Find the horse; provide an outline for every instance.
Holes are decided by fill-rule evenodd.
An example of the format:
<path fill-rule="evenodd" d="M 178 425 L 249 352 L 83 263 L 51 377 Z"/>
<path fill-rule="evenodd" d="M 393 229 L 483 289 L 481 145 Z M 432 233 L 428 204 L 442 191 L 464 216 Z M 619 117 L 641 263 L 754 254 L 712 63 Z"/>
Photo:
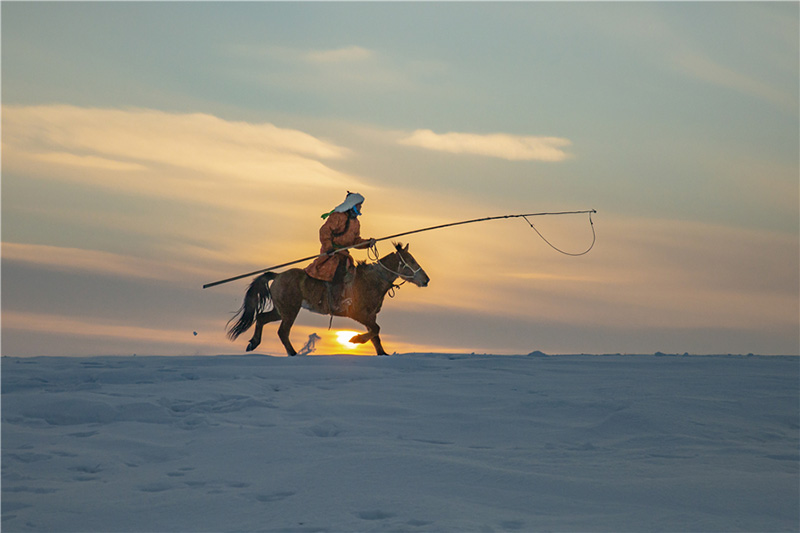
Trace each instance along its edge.
<path fill-rule="evenodd" d="M 278 335 L 288 355 L 293 356 L 297 354 L 290 341 L 289 336 L 293 324 L 301 308 L 305 308 L 314 313 L 348 317 L 364 325 L 367 331 L 350 339 L 351 343 L 361 344 L 371 340 L 378 355 L 387 355 L 379 338 L 380 326 L 375 322 L 386 294 L 396 286 L 395 281 L 399 278 L 425 288 L 431 280 L 408 250 L 408 244 L 394 243 L 395 251 L 369 264 L 362 261 L 357 264 L 352 284 L 352 303 L 347 307 L 340 309 L 331 309 L 327 283 L 308 276 L 303 269 L 295 268 L 279 273 L 267 272 L 255 278 L 247 289 L 242 307 L 229 322 L 228 339 L 234 340 L 251 327 L 255 321 L 255 331 L 246 348 L 248 352 L 255 350 L 261 342 L 262 330 L 265 324 L 280 320 Z M 272 308 L 266 312 L 267 304 L 271 300 Z"/>

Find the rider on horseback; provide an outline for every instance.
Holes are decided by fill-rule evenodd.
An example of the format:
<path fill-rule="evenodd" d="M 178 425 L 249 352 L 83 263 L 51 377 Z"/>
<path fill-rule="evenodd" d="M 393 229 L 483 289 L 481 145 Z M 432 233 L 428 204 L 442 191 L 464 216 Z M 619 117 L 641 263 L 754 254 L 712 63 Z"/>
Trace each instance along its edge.
<path fill-rule="evenodd" d="M 328 289 L 328 306 L 330 314 L 346 309 L 351 303 L 351 286 L 356 268 L 348 250 L 340 249 L 358 244 L 357 248 L 367 248 L 375 244 L 375 239 L 363 239 L 360 235 L 360 223 L 357 217 L 361 214 L 361 208 L 365 198 L 357 193 L 348 192 L 345 201 L 329 212 L 322 215 L 325 222 L 319 231 L 322 255 L 317 258 L 304 270 L 309 276 L 326 282 Z"/>

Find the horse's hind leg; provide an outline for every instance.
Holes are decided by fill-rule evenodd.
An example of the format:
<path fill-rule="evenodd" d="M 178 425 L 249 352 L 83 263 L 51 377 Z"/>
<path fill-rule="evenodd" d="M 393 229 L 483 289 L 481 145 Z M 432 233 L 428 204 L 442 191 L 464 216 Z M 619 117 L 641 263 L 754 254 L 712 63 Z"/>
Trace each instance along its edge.
<path fill-rule="evenodd" d="M 375 336 L 370 339 L 374 346 L 376 350 L 376 354 L 379 355 L 388 355 L 385 351 L 382 345 L 380 338 L 380 336 L 376 334 Z"/>
<path fill-rule="evenodd" d="M 299 306 L 295 309 L 284 310 L 281 323 L 278 330 L 278 335 L 286 350 L 289 356 L 295 356 L 297 353 L 293 347 L 289 339 L 289 334 L 300 309 Z"/>
<path fill-rule="evenodd" d="M 247 352 L 253 351 L 261 343 L 262 337 L 262 332 L 264 325 L 270 322 L 276 321 L 281 319 L 281 316 L 276 309 L 273 309 L 268 312 L 259 313 L 256 317 L 256 323 L 253 336 L 250 340 L 246 349 Z"/>

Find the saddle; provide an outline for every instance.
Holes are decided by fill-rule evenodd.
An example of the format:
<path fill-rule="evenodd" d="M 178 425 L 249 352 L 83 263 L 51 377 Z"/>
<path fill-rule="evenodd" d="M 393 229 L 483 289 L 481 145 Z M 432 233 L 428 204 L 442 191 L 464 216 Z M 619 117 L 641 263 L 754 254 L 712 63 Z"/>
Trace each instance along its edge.
<path fill-rule="evenodd" d="M 352 279 L 349 283 L 346 279 L 343 283 L 325 282 L 327 290 L 328 300 L 328 314 L 346 314 L 353 302 L 353 294 Z"/>
<path fill-rule="evenodd" d="M 310 299 L 303 301 L 303 307 L 313 312 L 326 315 L 346 315 L 353 304 L 353 298 L 354 289 L 353 287 L 354 275 L 348 272 L 342 281 L 325 281 L 316 279 L 309 276 L 306 278 L 305 283 L 313 283 L 313 285 L 307 285 L 306 293 Z"/>

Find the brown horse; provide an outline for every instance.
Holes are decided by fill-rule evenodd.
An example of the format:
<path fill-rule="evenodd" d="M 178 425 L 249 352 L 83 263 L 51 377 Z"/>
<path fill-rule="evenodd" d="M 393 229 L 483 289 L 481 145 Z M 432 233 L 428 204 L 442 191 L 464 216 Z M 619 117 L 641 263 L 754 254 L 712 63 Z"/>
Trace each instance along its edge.
<path fill-rule="evenodd" d="M 405 246 L 396 243 L 394 252 L 370 264 L 361 262 L 357 265 L 352 290 L 352 302 L 348 309 L 331 312 L 328 297 L 329 292 L 325 282 L 309 277 L 303 269 L 295 268 L 279 273 L 267 272 L 255 278 L 247 290 L 243 305 L 231 321 L 238 319 L 228 330 L 228 337 L 233 341 L 255 322 L 256 328 L 246 350 L 251 352 L 261 343 L 263 325 L 280 319 L 278 334 L 288 354 L 293 357 L 297 353 L 289 340 L 289 332 L 302 306 L 316 313 L 348 317 L 366 326 L 368 332 L 352 337 L 349 342 L 361 344 L 371 340 L 378 355 L 386 355 L 379 336 L 380 328 L 375 319 L 381 309 L 385 296 L 395 285 L 397 277 L 421 287 L 428 286 L 429 278 Z M 273 303 L 271 311 L 264 311 L 269 300 Z"/>

